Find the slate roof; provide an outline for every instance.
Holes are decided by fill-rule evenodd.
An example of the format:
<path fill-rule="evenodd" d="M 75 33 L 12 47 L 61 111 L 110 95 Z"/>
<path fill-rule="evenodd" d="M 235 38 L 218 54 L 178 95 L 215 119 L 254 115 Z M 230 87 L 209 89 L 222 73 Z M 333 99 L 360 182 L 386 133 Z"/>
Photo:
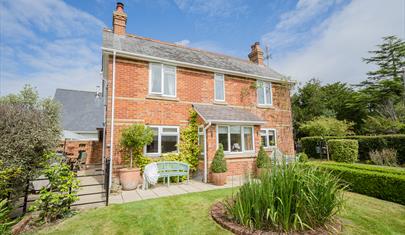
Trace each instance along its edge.
<path fill-rule="evenodd" d="M 228 56 L 202 50 L 189 48 L 174 44 L 162 42 L 154 40 L 133 35 L 117 35 L 108 30 L 103 30 L 103 40 L 102 44 L 103 48 L 113 49 L 142 55 L 149 56 L 181 62 L 193 64 L 199 66 L 205 66 L 213 68 L 254 75 L 277 80 L 284 80 L 287 78 L 279 73 L 265 66 L 256 64 L 248 60 L 244 60 L 239 58 Z"/>
<path fill-rule="evenodd" d="M 233 107 L 218 105 L 211 105 L 193 104 L 193 106 L 196 111 L 206 122 L 219 123 L 239 123 L 254 124 L 258 124 L 265 123 L 265 121 L 254 114 L 245 109 Z"/>
<path fill-rule="evenodd" d="M 102 97 L 99 103 L 96 103 L 95 99 L 96 95 L 96 92 L 74 90 L 60 89 L 56 89 L 54 100 L 59 101 L 62 105 L 61 111 L 62 125 L 64 130 L 75 131 L 95 131 L 99 128 L 103 128 L 103 102 Z"/>

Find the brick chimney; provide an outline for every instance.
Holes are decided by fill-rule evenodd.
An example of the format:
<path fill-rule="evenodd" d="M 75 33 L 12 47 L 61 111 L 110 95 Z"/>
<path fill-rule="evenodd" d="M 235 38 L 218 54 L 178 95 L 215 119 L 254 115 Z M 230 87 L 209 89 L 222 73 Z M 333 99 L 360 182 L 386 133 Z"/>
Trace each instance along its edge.
<path fill-rule="evenodd" d="M 257 64 L 262 65 L 263 65 L 263 52 L 261 48 L 260 49 L 260 44 L 259 42 L 255 42 L 251 47 L 251 51 L 248 56 L 250 61 L 251 61 Z"/>
<path fill-rule="evenodd" d="M 113 13 L 113 32 L 116 34 L 121 35 L 125 35 L 126 33 L 126 29 L 127 15 L 124 11 L 124 4 L 120 2 L 117 2 L 116 6 L 116 10 Z"/>

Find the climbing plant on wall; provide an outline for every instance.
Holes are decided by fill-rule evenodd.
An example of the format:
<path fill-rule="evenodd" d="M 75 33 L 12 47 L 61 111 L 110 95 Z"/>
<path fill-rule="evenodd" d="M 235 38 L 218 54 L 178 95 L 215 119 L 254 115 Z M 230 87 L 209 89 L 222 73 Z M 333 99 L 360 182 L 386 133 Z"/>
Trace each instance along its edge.
<path fill-rule="evenodd" d="M 182 129 L 180 135 L 180 142 L 179 146 L 180 154 L 190 165 L 190 167 L 191 171 L 196 171 L 198 164 L 198 159 L 201 153 L 201 151 L 200 147 L 198 143 L 198 134 L 197 113 L 192 109 L 190 109 L 189 114 L 189 121 L 188 126 Z"/>

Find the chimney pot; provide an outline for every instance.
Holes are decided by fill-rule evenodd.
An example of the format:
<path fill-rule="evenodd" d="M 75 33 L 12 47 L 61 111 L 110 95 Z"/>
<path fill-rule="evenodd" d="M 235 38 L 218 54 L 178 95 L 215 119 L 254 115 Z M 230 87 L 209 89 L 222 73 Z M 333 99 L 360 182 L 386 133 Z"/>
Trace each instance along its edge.
<path fill-rule="evenodd" d="M 124 4 L 121 2 L 117 2 L 116 7 L 116 11 L 122 11 L 123 13 L 124 8 Z"/>
<path fill-rule="evenodd" d="M 260 44 L 259 42 L 255 42 L 251 47 L 251 51 L 248 56 L 250 61 L 251 61 L 257 64 L 262 65 L 263 65 L 263 53 L 261 47 L 260 49 Z"/>

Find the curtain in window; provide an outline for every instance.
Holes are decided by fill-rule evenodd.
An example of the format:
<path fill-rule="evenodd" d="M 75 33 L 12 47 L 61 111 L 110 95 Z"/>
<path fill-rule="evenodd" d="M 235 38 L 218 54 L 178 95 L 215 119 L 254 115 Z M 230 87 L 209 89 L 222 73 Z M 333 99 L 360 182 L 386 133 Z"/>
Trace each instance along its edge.
<path fill-rule="evenodd" d="M 265 104 L 265 92 L 263 86 L 264 86 L 263 82 L 257 82 L 258 87 L 257 89 L 258 103 L 261 104 Z"/>
<path fill-rule="evenodd" d="M 166 95 L 175 96 L 175 68 L 171 66 L 164 66 L 164 94 Z"/>
<path fill-rule="evenodd" d="M 271 89 L 271 83 L 265 83 L 265 88 L 266 90 L 265 94 L 266 92 L 266 104 L 271 104 L 271 94 L 272 96 Z"/>
<path fill-rule="evenodd" d="M 151 92 L 156 93 L 161 93 L 162 91 L 162 86 L 161 88 L 162 83 L 161 79 L 162 75 L 161 66 L 160 64 L 150 64 L 151 68 Z"/>
<path fill-rule="evenodd" d="M 253 150 L 253 134 L 252 127 L 244 127 L 244 147 L 245 151 Z"/>
<path fill-rule="evenodd" d="M 219 75 L 215 75 L 215 99 L 218 100 L 224 100 L 224 77 Z"/>

